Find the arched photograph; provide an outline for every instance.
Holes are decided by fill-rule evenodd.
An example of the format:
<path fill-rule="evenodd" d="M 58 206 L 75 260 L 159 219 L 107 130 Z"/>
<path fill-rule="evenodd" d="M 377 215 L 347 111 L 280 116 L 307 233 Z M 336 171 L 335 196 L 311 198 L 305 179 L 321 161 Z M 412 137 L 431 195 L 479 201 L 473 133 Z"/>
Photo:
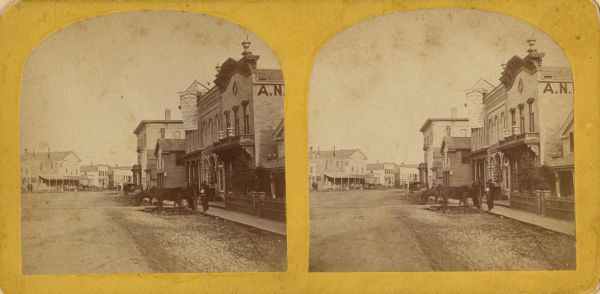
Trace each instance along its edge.
<path fill-rule="evenodd" d="M 547 34 L 526 22 L 507 15 L 472 9 L 440 9 L 404 11 L 374 18 L 352 26 L 332 37 L 318 53 L 313 65 L 308 98 L 310 221 L 309 270 L 315 272 L 383 272 L 570 270 L 576 269 L 575 222 L 573 78 L 569 62 L 561 47 Z"/>
<path fill-rule="evenodd" d="M 173 11 L 138 11 L 103 15 L 70 25 L 49 35 L 30 54 L 24 68 L 20 100 L 20 148 L 22 271 L 26 275 L 212 272 L 266 272 L 285 271 L 287 267 L 284 131 L 284 80 L 279 63 L 271 49 L 255 34 L 235 24 L 211 16 Z"/>

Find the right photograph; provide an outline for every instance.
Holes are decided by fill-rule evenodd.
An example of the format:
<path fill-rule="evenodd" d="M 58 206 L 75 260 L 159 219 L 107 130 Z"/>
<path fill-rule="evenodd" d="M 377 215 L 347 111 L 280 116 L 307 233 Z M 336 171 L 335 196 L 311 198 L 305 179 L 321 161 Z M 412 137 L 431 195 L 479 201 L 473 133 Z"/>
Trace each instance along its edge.
<path fill-rule="evenodd" d="M 392 272 L 576 270 L 574 158 L 574 107 L 573 78 L 569 61 L 560 46 L 548 35 L 531 24 L 507 15 L 471 9 L 446 9 L 441 8 L 397 12 L 358 23 L 334 36 L 318 53 L 313 64 L 308 100 L 310 228 L 309 272 Z"/>

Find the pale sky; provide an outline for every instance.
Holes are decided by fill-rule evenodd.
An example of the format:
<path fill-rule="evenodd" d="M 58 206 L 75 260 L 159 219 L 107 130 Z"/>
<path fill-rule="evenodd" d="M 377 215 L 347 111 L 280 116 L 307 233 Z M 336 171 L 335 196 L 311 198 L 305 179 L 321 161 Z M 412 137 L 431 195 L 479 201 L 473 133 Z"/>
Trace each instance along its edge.
<path fill-rule="evenodd" d="M 173 119 L 181 119 L 178 92 L 185 90 L 196 78 L 200 83 L 212 82 L 216 73 L 215 66 L 229 58 L 240 59 L 242 50 L 240 43 L 248 37 L 252 44 L 250 49 L 261 57 L 258 62 L 260 68 L 281 68 L 270 49 L 258 37 L 238 26 L 216 18 L 198 14 L 163 11 L 145 11 L 106 15 L 83 21 L 67 27 L 49 36 L 32 52 L 26 64 L 22 86 L 20 117 L 20 150 L 35 148 L 36 152 L 73 150 L 81 157 L 82 164 L 97 163 L 131 165 L 136 163 L 136 138 L 133 131 L 141 119 L 164 119 L 164 109 L 170 108 Z"/>
<path fill-rule="evenodd" d="M 458 9 L 429 9 L 395 13 L 365 21 L 353 26 L 337 35 L 322 48 L 313 65 L 308 102 L 309 145 L 325 150 L 358 148 L 368 157 L 368 162 L 380 161 L 415 164 L 423 161 L 423 139 L 419 129 L 428 117 L 449 117 L 452 106 L 457 108 L 460 118 L 466 115 L 464 104 L 465 90 L 471 87 L 482 77 L 497 86 L 503 65 L 514 55 L 524 57 L 528 48 L 526 41 L 533 33 L 537 41 L 538 52 L 546 52 L 543 64 L 549 66 L 569 66 L 562 49 L 545 34 L 533 26 L 510 16 L 476 10 Z"/>

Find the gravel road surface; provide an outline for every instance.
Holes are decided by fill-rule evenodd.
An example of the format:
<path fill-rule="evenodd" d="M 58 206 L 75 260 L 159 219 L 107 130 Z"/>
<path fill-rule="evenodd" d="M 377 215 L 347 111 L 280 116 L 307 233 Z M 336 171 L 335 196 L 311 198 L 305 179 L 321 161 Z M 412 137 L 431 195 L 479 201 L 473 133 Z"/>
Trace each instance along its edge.
<path fill-rule="evenodd" d="M 181 215 L 172 213 L 159 215 L 154 212 L 144 212 L 141 207 L 129 206 L 115 200 L 116 192 L 67 192 L 63 193 L 35 193 L 22 195 L 22 257 L 24 274 L 79 274 L 132 273 L 201 272 L 261 271 L 286 271 L 286 241 L 285 237 L 205 215 L 190 213 Z"/>
<path fill-rule="evenodd" d="M 575 238 L 473 209 L 470 213 L 447 214 L 426 210 L 428 206 L 411 204 L 402 200 L 401 192 L 392 190 L 376 191 L 327 192 L 311 193 L 309 271 L 361 271 L 365 272 L 382 271 L 466 271 L 489 270 L 562 270 L 575 269 Z"/>

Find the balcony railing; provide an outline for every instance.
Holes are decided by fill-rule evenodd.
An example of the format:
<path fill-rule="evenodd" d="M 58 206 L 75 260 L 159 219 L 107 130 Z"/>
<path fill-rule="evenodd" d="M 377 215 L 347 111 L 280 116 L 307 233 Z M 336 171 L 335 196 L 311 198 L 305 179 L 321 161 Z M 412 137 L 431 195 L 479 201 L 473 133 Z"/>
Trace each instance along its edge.
<path fill-rule="evenodd" d="M 514 126 L 513 128 L 513 134 L 509 135 L 499 142 L 501 147 L 523 143 L 526 144 L 539 144 L 540 140 L 539 133 L 537 132 L 529 132 L 521 133 L 520 130 L 515 131 Z"/>
<path fill-rule="evenodd" d="M 214 150 L 216 151 L 223 150 L 235 147 L 242 146 L 247 146 L 254 145 L 254 135 L 246 134 L 240 134 L 240 135 L 224 137 L 218 141 L 213 143 Z"/>

